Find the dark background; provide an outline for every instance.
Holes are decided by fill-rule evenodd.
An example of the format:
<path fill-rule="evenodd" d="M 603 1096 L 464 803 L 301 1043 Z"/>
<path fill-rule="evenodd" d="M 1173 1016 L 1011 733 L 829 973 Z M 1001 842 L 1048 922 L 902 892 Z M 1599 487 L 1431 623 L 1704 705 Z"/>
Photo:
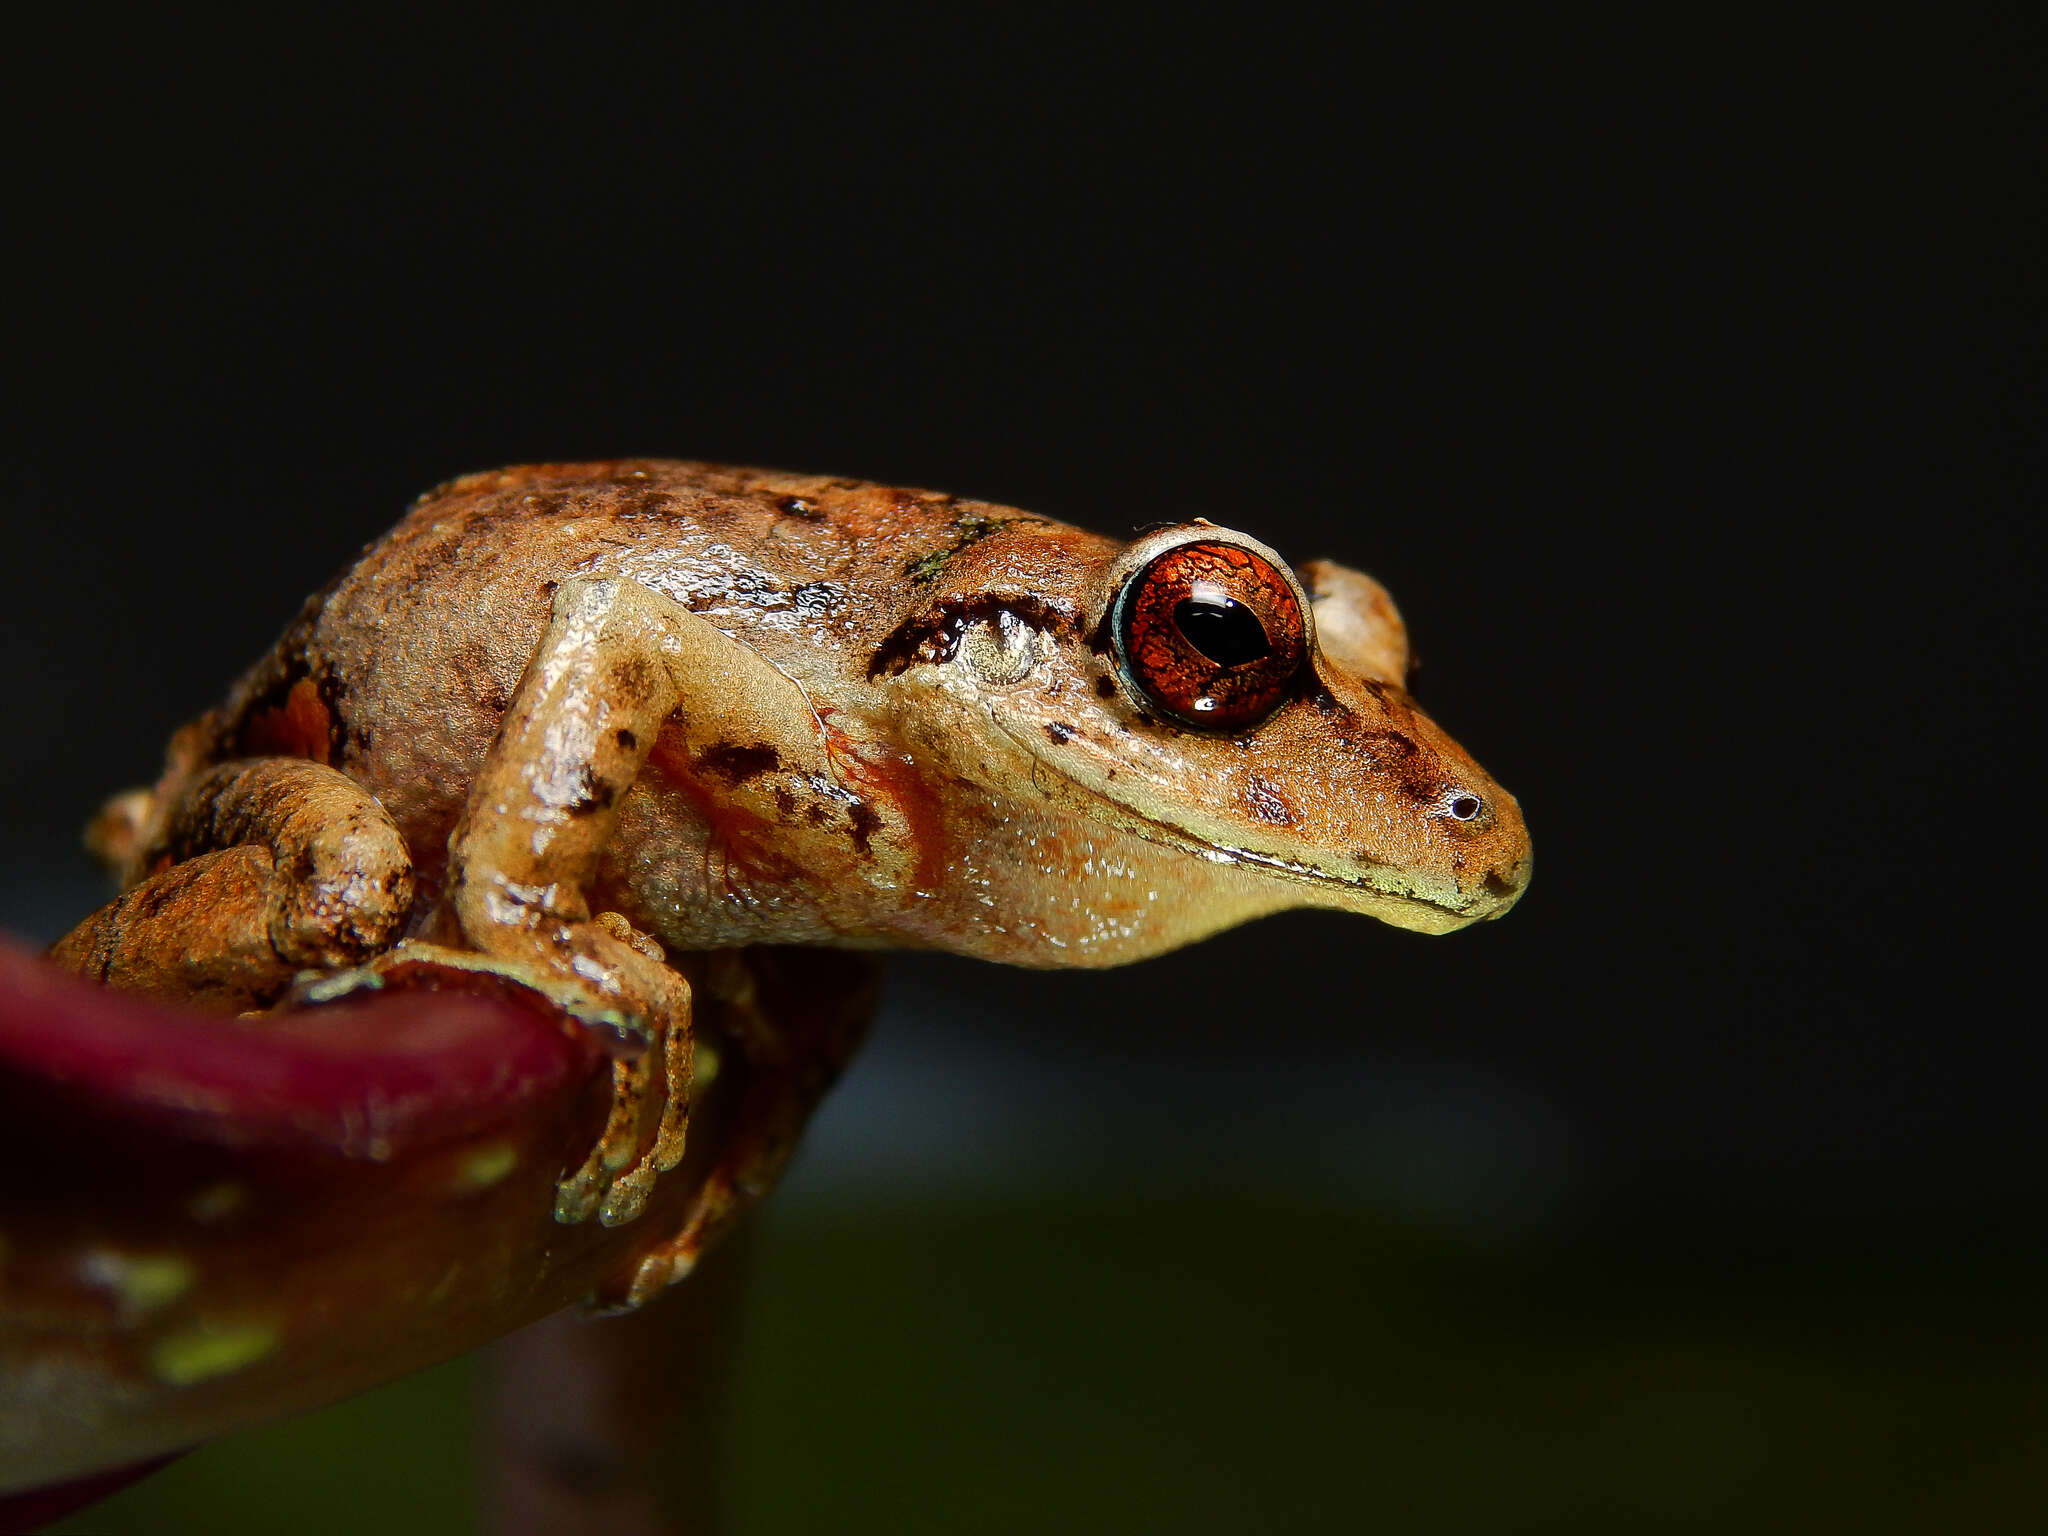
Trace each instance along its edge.
<path fill-rule="evenodd" d="M 300 601 L 432 482 L 495 463 L 651 452 L 935 485 L 1111 530 L 1198 514 L 1379 575 L 1410 620 L 1422 702 L 1521 798 L 1539 852 L 1534 887 L 1508 921 L 1444 941 L 1296 914 L 1120 974 L 1017 977 L 934 958 L 899 972 L 895 1063 L 984 1049 L 994 1075 L 1045 1062 L 1084 1103 L 1024 1139 L 1116 1147 L 1119 1124 L 1228 1164 L 1235 1123 L 1323 1099 L 1261 1100 L 1261 1085 L 1361 1081 L 1415 1102 L 1439 1153 L 1493 1106 L 1491 1182 L 1447 1223 L 1482 1246 L 1536 1234 L 1608 1283 L 1641 1262 L 1678 1285 L 1835 1298 L 1876 1272 L 1913 1295 L 2026 1291 L 2036 1273 L 2044 1189 L 2037 968 L 2039 760 L 2015 743 L 2037 656 L 2043 262 L 2038 38 L 2018 23 L 1957 35 L 1663 29 L 1339 38 L 1252 20 L 1206 35 L 1092 19 L 964 32 L 693 23 L 599 37 L 563 27 L 447 45 L 415 34 L 75 39 L 21 70 L 9 349 L 17 389 L 9 456 L 8 923 L 47 939 L 97 898 L 75 831 L 106 792 L 154 773 L 163 738 L 266 646 Z M 1245 1087 L 1195 1136 L 1173 1086 L 1240 1069 Z"/>

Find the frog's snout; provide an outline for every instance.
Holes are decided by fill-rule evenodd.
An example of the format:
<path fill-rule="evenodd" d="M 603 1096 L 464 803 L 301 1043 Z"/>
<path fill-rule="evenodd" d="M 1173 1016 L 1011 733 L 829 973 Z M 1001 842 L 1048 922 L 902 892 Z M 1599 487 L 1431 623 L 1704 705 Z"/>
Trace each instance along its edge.
<path fill-rule="evenodd" d="M 1472 823 L 1479 846 L 1471 851 L 1485 853 L 1481 873 L 1464 907 L 1469 921 L 1496 920 L 1510 910 L 1528 886 L 1533 866 L 1532 850 L 1517 800 L 1503 791 L 1490 787 L 1488 792 L 1460 791 L 1446 808 L 1452 821 Z"/>
<path fill-rule="evenodd" d="M 1504 869 L 1489 870 L 1482 879 L 1481 890 L 1484 906 L 1477 915 L 1480 920 L 1493 920 L 1504 916 L 1520 898 L 1528 885 L 1534 861 L 1526 850 Z"/>

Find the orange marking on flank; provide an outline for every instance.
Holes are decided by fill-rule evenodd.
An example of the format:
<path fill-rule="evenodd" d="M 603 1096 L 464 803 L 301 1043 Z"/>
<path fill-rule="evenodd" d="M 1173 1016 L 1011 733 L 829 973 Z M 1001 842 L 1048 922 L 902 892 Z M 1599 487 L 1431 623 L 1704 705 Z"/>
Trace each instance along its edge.
<path fill-rule="evenodd" d="M 916 857 L 914 878 L 919 889 L 936 890 L 943 879 L 950 856 L 950 843 L 939 807 L 935 804 L 922 778 L 910 769 L 892 763 L 871 761 L 863 757 L 854 738 L 831 722 L 838 710 L 828 705 L 817 710 L 827 753 L 835 771 L 873 797 L 886 799 L 899 810 Z"/>
<path fill-rule="evenodd" d="M 249 755 L 307 758 L 327 765 L 331 762 L 332 716 L 311 677 L 301 677 L 290 689 L 283 704 L 252 716 L 244 730 L 242 748 Z"/>
<path fill-rule="evenodd" d="M 753 883 L 786 883 L 796 875 L 788 861 L 773 850 L 782 830 L 773 820 L 738 805 L 705 785 L 694 771 L 682 729 L 672 722 L 663 724 L 644 766 L 685 794 L 711 831 L 706 855 L 721 854 L 724 861 L 723 881 L 730 894 L 735 894 L 734 868 Z"/>

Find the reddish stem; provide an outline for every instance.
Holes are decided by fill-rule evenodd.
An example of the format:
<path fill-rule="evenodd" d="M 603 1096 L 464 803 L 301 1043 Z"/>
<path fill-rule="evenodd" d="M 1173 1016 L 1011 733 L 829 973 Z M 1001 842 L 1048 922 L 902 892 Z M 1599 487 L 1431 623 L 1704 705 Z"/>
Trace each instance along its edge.
<path fill-rule="evenodd" d="M 685 1285 L 629 1316 L 591 1319 L 570 1308 L 503 1338 L 490 1348 L 480 1388 L 478 1465 L 486 1536 L 704 1536 L 719 1528 L 719 1480 L 735 1335 L 748 1263 L 745 1239 L 730 1239 L 702 1263 Z"/>

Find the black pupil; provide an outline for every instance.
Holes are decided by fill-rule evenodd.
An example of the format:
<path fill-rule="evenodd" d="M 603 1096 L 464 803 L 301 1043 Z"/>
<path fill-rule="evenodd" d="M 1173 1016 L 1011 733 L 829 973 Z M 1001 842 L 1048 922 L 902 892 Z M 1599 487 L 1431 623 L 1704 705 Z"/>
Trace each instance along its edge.
<path fill-rule="evenodd" d="M 1264 627 L 1248 607 L 1232 599 L 1189 598 L 1179 601 L 1174 610 L 1175 622 L 1188 642 L 1219 667 L 1231 668 L 1262 659 L 1272 652 Z"/>

